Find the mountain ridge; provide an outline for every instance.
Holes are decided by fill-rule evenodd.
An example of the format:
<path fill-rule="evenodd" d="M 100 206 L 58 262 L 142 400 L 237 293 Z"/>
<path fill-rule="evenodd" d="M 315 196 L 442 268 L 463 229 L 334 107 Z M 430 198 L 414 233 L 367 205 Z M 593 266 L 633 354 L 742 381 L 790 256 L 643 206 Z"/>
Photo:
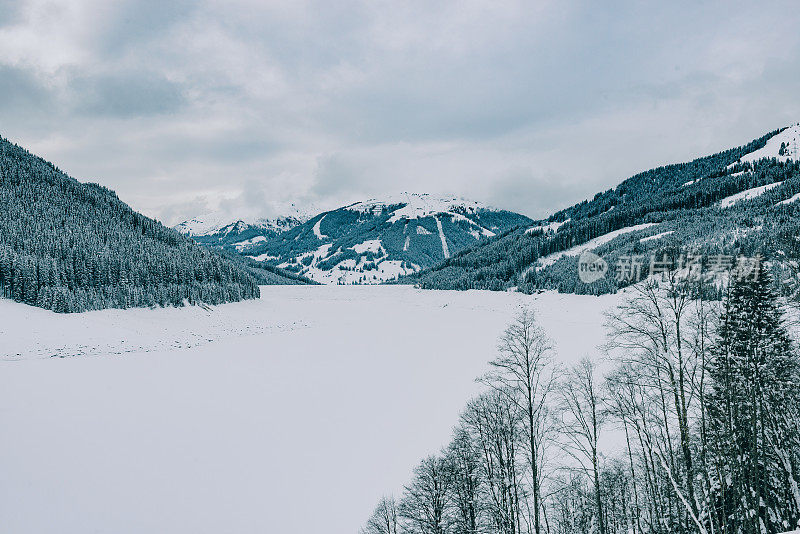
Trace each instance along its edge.
<path fill-rule="evenodd" d="M 613 238 L 587 250 L 604 255 L 612 267 L 626 254 L 668 254 L 674 258 L 683 250 L 697 250 L 706 253 L 788 255 L 796 257 L 800 251 L 791 236 L 800 229 L 800 173 L 795 143 L 800 137 L 800 125 L 795 124 L 771 132 L 746 144 L 687 162 L 662 166 L 634 175 L 612 188 L 555 213 L 533 227 L 515 230 L 488 242 L 480 243 L 445 260 L 437 266 L 403 277 L 400 281 L 434 289 L 479 289 L 535 291 L 541 289 L 555 289 L 565 292 L 601 294 L 614 291 L 625 285 L 615 280 L 612 269 L 596 283 L 586 284 L 579 280 L 576 255 L 570 252 L 596 238 L 618 232 Z M 626 231 L 639 225 L 649 225 L 638 230 Z"/>
<path fill-rule="evenodd" d="M 194 237 L 200 243 L 233 251 L 324 283 L 381 283 L 432 265 L 477 241 L 488 239 L 513 227 L 531 224 L 532 220 L 526 216 L 463 198 L 406 192 L 357 202 L 318 214 L 306 221 L 281 232 L 265 234 L 241 232 L 233 239 L 219 239 L 219 231 L 212 236 Z"/>
<path fill-rule="evenodd" d="M 0 219 L 0 297 L 59 312 L 76 312 L 107 308 L 170 306 L 199 303 L 215 304 L 259 297 L 258 283 L 297 283 L 303 280 L 282 277 L 278 270 L 269 271 L 251 268 L 243 261 L 226 257 L 198 246 L 189 239 L 134 210 L 109 189 L 98 184 L 81 182 L 61 171 L 57 166 L 0 136 L 0 213 L 5 214 Z"/>

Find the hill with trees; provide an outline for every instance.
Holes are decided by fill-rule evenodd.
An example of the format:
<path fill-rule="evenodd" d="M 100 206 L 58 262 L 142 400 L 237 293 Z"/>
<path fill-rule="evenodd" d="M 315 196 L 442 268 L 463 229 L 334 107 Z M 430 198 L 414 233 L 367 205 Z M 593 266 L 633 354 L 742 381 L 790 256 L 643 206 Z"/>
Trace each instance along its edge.
<path fill-rule="evenodd" d="M 0 296 L 59 312 L 76 312 L 106 308 L 177 306 L 202 302 L 212 304 L 259 298 L 259 283 L 302 282 L 286 278 L 277 270 L 268 271 L 250 268 L 242 261 L 226 257 L 197 245 L 179 233 L 137 212 L 121 201 L 113 191 L 94 183 L 83 183 L 65 174 L 53 164 L 0 137 L 0 292 Z"/>
<path fill-rule="evenodd" d="M 628 284 L 627 280 L 619 280 L 615 267 L 634 256 L 644 260 L 646 268 L 652 257 L 662 258 L 665 254 L 673 262 L 688 253 L 709 257 L 716 255 L 736 256 L 761 254 L 767 259 L 800 256 L 796 236 L 800 227 L 800 165 L 797 150 L 800 124 L 768 134 L 745 145 L 685 163 L 663 166 L 633 176 L 614 188 L 598 193 L 594 197 L 557 212 L 530 227 L 513 230 L 455 254 L 432 268 L 405 277 L 400 281 L 434 289 L 479 289 L 502 290 L 513 288 L 528 292 L 544 289 L 556 289 L 563 292 L 596 294 L 612 292 Z M 602 256 L 610 267 L 603 278 L 593 283 L 584 283 L 578 276 L 578 256 L 588 250 Z"/>

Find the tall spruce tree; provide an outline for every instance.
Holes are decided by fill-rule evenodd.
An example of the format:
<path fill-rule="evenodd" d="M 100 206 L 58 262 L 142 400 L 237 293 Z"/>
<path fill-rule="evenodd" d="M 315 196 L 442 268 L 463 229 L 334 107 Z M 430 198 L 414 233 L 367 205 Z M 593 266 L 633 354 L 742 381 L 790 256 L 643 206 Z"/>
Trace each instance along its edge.
<path fill-rule="evenodd" d="M 718 327 L 718 334 L 707 370 L 709 389 L 705 399 L 709 419 L 712 495 L 713 508 L 710 519 L 714 524 L 713 532 L 754 534 L 782 532 L 797 527 L 800 520 L 800 496 L 797 489 L 800 481 L 800 448 L 797 441 L 797 406 L 800 399 L 799 382 L 800 360 L 786 329 L 781 308 L 769 273 L 763 272 L 752 279 L 736 281 L 730 287 Z"/>

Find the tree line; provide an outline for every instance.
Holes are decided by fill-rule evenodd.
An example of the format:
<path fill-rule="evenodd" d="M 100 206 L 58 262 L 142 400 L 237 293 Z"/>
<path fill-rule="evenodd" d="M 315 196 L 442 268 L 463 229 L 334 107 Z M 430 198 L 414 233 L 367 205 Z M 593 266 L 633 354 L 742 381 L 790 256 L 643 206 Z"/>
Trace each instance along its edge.
<path fill-rule="evenodd" d="M 800 358 L 787 328 L 786 301 L 778 297 L 771 274 L 766 273 L 730 283 L 721 302 L 694 299 L 698 289 L 674 273 L 632 287 L 632 296 L 607 316 L 609 336 L 605 347 L 616 366 L 601 370 L 597 360 L 584 359 L 567 370 L 555 363 L 552 344 L 530 311 L 523 310 L 504 332 L 489 371 L 481 379 L 486 391 L 468 403 L 454 429 L 451 441 L 441 452 L 421 461 L 401 495 L 382 497 L 361 534 L 574 534 L 664 534 L 673 532 L 707 534 L 771 534 L 800 528 Z"/>
<path fill-rule="evenodd" d="M 612 279 L 589 288 L 579 284 L 572 272 L 557 267 L 537 279 L 523 279 L 522 274 L 540 258 L 565 250 L 616 230 L 644 223 L 670 222 L 677 238 L 685 236 L 684 242 L 718 242 L 732 234 L 725 234 L 726 227 L 745 219 L 763 227 L 764 231 L 755 235 L 740 234 L 737 239 L 769 255 L 779 251 L 768 237 L 783 230 L 787 212 L 792 219 L 797 214 L 794 206 L 774 205 L 800 191 L 800 162 L 765 159 L 754 164 L 737 162 L 742 156 L 764 146 L 776 131 L 745 145 L 686 163 L 665 166 L 638 174 L 624 181 L 618 186 L 550 216 L 546 222 L 564 222 L 555 233 L 541 229 L 516 230 L 455 254 L 437 266 L 406 278 L 405 282 L 429 289 L 475 289 L 504 290 L 514 286 L 527 293 L 540 289 L 556 289 L 579 293 L 614 292 L 617 288 Z M 724 198 L 749 188 L 779 182 L 783 183 L 755 201 L 747 202 L 725 211 L 715 209 L 714 204 Z M 708 229 L 710 233 L 703 236 L 695 235 L 696 219 L 729 221 Z M 719 244 L 715 253 L 724 253 L 723 245 L 732 248 L 730 244 Z M 653 241 L 648 248 L 657 249 L 658 243 Z"/>
<path fill-rule="evenodd" d="M 84 184 L 66 175 L 50 163 L 1 138 L 0 139 L 0 296 L 59 312 L 75 312 L 112 307 L 164 306 L 198 302 L 214 304 L 259 297 L 258 281 L 241 262 L 234 262 L 214 252 L 203 249 L 171 229 L 134 211 L 109 190 L 96 184 Z"/>

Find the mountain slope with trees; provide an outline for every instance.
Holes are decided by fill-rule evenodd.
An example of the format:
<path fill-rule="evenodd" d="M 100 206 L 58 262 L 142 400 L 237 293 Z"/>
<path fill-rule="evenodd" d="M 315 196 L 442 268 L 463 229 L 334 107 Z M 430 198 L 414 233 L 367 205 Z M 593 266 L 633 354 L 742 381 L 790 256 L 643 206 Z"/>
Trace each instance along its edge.
<path fill-rule="evenodd" d="M 800 165 L 796 146 L 800 126 L 774 131 L 745 145 L 686 163 L 664 166 L 635 175 L 616 187 L 554 214 L 532 227 L 514 230 L 460 252 L 436 266 L 407 277 L 401 281 L 435 289 L 480 289 L 503 290 L 515 287 L 527 292 L 543 289 L 556 289 L 563 292 L 600 294 L 615 291 L 626 283 L 615 279 L 614 267 L 622 256 L 639 255 L 649 261 L 650 255 L 676 257 L 687 251 L 703 254 L 750 255 L 760 253 L 769 258 L 784 255 L 798 257 L 798 242 L 792 238 L 800 228 Z M 603 256 L 611 267 L 604 278 L 592 284 L 585 284 L 578 277 L 577 262 L 581 246 Z M 592 241 L 604 236 L 613 237 L 594 247 Z"/>
<path fill-rule="evenodd" d="M 77 312 L 96 309 L 153 306 L 172 306 L 201 302 L 212 304 L 258 298 L 258 285 L 281 275 L 249 269 L 243 262 L 224 257 L 215 252 L 198 246 L 189 239 L 151 219 L 136 212 L 118 198 L 114 192 L 97 184 L 82 183 L 68 176 L 53 165 L 5 139 L 0 138 L 0 232 L 0 296 L 59 312 Z"/>

